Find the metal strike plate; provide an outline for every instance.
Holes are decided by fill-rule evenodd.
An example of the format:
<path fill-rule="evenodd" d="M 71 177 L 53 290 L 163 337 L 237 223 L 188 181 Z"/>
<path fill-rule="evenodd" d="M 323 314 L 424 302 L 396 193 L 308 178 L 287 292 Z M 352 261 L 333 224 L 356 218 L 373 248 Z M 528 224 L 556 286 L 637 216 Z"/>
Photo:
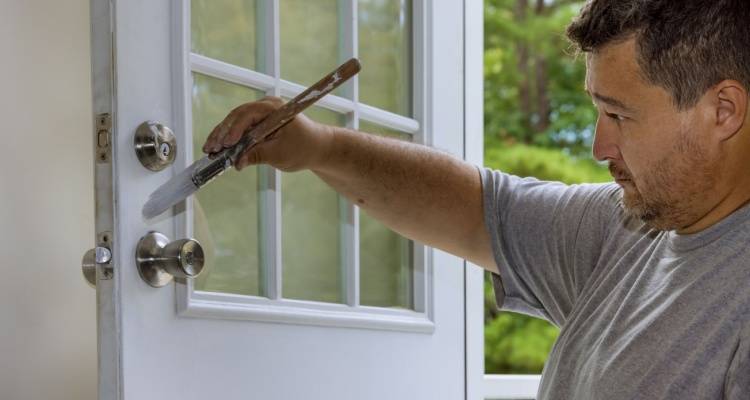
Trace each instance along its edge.
<path fill-rule="evenodd" d="M 111 116 L 107 113 L 103 113 L 96 116 L 95 148 L 95 158 L 97 163 L 105 163 L 110 161 L 111 157 Z"/>
<path fill-rule="evenodd" d="M 177 151 L 177 147 L 175 135 L 170 128 L 157 122 L 151 121 L 146 121 L 137 127 L 134 139 L 134 144 L 136 155 L 143 166 L 152 171 L 161 171 L 174 162 Z"/>
<path fill-rule="evenodd" d="M 199 242 L 193 239 L 183 239 L 170 242 L 166 236 L 158 232 L 151 231 L 139 240 L 136 250 L 136 262 L 140 275 L 145 282 L 154 287 L 163 287 L 176 278 L 193 278 L 199 275 L 203 268 L 205 259 L 203 250 Z"/>

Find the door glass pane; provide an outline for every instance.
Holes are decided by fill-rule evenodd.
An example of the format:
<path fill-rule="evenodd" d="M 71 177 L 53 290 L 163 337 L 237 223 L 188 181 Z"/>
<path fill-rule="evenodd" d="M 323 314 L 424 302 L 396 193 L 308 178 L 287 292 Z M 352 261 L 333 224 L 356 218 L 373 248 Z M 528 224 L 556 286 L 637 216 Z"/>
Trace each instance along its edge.
<path fill-rule="evenodd" d="M 360 215 L 360 303 L 364 305 L 384 307 L 395 307 L 413 309 L 413 242 L 391 230 L 362 211 Z M 410 135 L 367 122 L 360 121 L 360 131 L 406 140 L 410 140 Z"/>
<path fill-rule="evenodd" d="M 345 203 L 340 200 L 339 195 L 323 181 L 310 171 L 302 171 L 282 174 L 282 227 L 283 297 L 297 299 L 339 303 L 343 302 L 342 275 L 342 247 L 341 216 Z M 345 122 L 343 115 L 317 107 L 313 107 L 304 113 L 316 121 L 332 125 L 343 126 Z"/>
<path fill-rule="evenodd" d="M 262 30 L 258 24 L 257 13 L 258 7 L 256 0 L 224 0 L 220 2 L 205 0 L 191 0 L 191 46 L 193 52 L 246 68 L 259 71 L 259 55 L 262 48 Z"/>
<path fill-rule="evenodd" d="M 240 172 L 232 169 L 196 193 L 194 200 L 194 235 L 203 246 L 206 256 L 204 271 L 195 281 L 195 288 L 199 290 L 250 295 L 261 295 L 260 280 L 258 201 L 258 179 L 257 168 L 250 167 Z M 209 133 L 226 115 L 230 110 L 240 104 L 261 98 L 264 93 L 194 72 L 193 77 L 192 110 L 193 120 L 193 154 L 195 159 L 203 157 L 201 149 Z"/>
<path fill-rule="evenodd" d="M 280 60 L 281 78 L 308 87 L 330 72 L 340 64 L 342 51 L 341 46 L 343 35 L 339 16 L 343 0 L 284 0 L 279 2 L 280 10 L 280 45 L 281 49 Z M 341 87 L 335 93 L 340 93 Z"/>
<path fill-rule="evenodd" d="M 406 116 L 412 116 L 412 2 L 408 0 L 358 0 L 359 56 L 362 63 L 362 70 L 359 75 L 360 88 L 359 97 L 363 103 Z"/>

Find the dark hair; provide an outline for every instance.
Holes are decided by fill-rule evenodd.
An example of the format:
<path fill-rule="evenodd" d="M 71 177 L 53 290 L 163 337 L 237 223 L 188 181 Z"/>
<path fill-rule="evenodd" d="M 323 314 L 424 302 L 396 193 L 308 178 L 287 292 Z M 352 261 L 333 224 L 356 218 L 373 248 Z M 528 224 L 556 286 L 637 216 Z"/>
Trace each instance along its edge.
<path fill-rule="evenodd" d="M 750 90 L 750 1 L 744 0 L 588 0 L 579 15 L 567 28 L 567 36 L 582 52 L 594 52 L 606 45 L 635 38 L 639 64 L 646 82 L 663 87 L 672 95 L 675 105 L 682 110 L 693 107 L 708 89 L 725 79 L 737 80 Z"/>

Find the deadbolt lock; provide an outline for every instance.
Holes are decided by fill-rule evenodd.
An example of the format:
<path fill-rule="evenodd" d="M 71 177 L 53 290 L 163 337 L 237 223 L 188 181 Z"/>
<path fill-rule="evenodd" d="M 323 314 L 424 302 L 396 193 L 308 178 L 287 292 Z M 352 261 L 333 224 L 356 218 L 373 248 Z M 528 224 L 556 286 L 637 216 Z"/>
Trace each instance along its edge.
<path fill-rule="evenodd" d="M 199 275 L 203 268 L 205 259 L 203 250 L 199 242 L 193 239 L 183 239 L 170 242 L 166 236 L 158 232 L 153 231 L 140 238 L 136 250 L 136 262 L 140 275 L 146 283 L 154 287 L 162 287 L 168 284 L 174 278 L 193 278 Z"/>
<path fill-rule="evenodd" d="M 160 171 L 172 164 L 176 157 L 177 147 L 175 136 L 171 129 L 164 125 L 153 121 L 145 121 L 136 130 L 134 140 L 134 144 L 137 157 L 143 166 L 153 171 Z"/>

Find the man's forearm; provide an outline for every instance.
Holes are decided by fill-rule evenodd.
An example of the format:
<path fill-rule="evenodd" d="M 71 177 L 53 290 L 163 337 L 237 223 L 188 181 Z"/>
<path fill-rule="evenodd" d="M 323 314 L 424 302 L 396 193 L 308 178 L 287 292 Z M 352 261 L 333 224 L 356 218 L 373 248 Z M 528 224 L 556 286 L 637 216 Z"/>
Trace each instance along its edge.
<path fill-rule="evenodd" d="M 449 155 L 425 146 L 383 138 L 342 128 L 334 128 L 326 158 L 313 168 L 313 172 L 367 213 L 403 236 L 446 251 L 490 269 L 495 269 L 489 249 L 489 239 L 483 224 L 481 182 L 475 166 Z"/>

